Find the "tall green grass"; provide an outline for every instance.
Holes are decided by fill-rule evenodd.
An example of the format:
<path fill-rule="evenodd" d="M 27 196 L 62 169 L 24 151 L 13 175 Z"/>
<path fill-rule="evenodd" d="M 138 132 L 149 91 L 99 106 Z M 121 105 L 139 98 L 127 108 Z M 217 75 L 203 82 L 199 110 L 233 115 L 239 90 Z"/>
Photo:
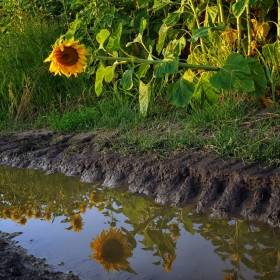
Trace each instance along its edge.
<path fill-rule="evenodd" d="M 7 117 L 11 117 L 15 120 L 30 120 L 36 118 L 38 112 L 50 111 L 53 106 L 62 110 L 70 103 L 74 103 L 81 98 L 88 86 L 89 82 L 85 76 L 81 75 L 77 78 L 71 78 L 59 77 L 51 75 L 48 70 L 49 64 L 43 62 L 46 57 L 51 53 L 51 46 L 63 31 L 61 26 L 56 22 L 50 22 L 41 17 L 32 17 L 27 14 L 23 16 L 21 20 L 14 18 L 11 27 L 4 33 L 0 33 L 0 101 L 2 113 L 4 112 Z"/>

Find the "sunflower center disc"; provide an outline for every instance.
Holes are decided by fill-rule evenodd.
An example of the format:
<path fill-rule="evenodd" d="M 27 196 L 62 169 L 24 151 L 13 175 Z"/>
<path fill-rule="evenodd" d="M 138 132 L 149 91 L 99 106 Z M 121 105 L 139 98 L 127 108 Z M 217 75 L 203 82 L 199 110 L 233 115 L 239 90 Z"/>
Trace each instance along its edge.
<path fill-rule="evenodd" d="M 75 65 L 78 61 L 78 55 L 77 50 L 71 47 L 64 47 L 64 50 L 61 52 L 60 63 L 66 66 L 70 66 Z"/>
<path fill-rule="evenodd" d="M 114 263 L 119 261 L 122 259 L 124 251 L 123 248 L 122 244 L 117 240 L 115 239 L 108 239 L 102 247 L 101 252 L 103 259 L 110 263 Z"/>

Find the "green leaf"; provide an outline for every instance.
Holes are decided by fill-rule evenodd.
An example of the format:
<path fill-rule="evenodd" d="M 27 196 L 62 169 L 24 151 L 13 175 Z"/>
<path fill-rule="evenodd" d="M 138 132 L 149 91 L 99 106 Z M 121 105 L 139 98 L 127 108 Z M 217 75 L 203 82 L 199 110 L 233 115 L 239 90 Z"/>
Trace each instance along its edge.
<path fill-rule="evenodd" d="M 147 24 L 147 20 L 144 18 L 141 19 L 141 20 L 139 32 L 142 36 L 143 34 L 143 33 L 146 28 Z"/>
<path fill-rule="evenodd" d="M 155 67 L 155 72 L 154 70 L 155 77 L 164 77 L 165 74 L 174 74 L 178 72 L 179 66 L 179 57 L 172 58 L 172 56 L 168 57 L 170 58 L 165 58 L 162 62 Z"/>
<path fill-rule="evenodd" d="M 175 39 L 169 42 L 165 49 L 163 53 L 165 57 L 165 58 L 171 56 L 180 56 L 182 51 L 186 46 L 186 39 L 183 37 L 179 38 L 181 39 Z"/>
<path fill-rule="evenodd" d="M 172 243 L 169 239 L 167 235 L 161 230 L 152 230 L 148 228 L 145 235 L 151 240 L 153 245 L 157 245 L 156 246 L 159 251 L 171 253 L 169 254 L 173 255 L 175 254 L 175 249 Z"/>
<path fill-rule="evenodd" d="M 137 75 L 138 79 L 140 79 L 144 77 L 145 77 L 147 72 L 150 67 L 150 64 L 141 64 L 137 72 L 136 73 L 136 77 Z"/>
<path fill-rule="evenodd" d="M 167 25 L 166 26 L 170 27 L 176 24 L 180 18 L 181 15 L 184 10 L 183 7 L 180 7 L 179 9 L 172 13 L 169 13 L 167 17 L 165 18 L 163 22 Z"/>
<path fill-rule="evenodd" d="M 130 69 L 125 71 L 122 78 L 120 83 L 121 83 L 122 88 L 125 90 L 129 90 L 133 87 L 133 83 L 132 76 L 134 72 L 134 69 L 132 68 Z"/>
<path fill-rule="evenodd" d="M 216 21 L 218 14 L 218 7 L 216 6 L 207 6 L 206 9 L 206 14 L 204 24 L 205 27 L 210 26 L 210 27 L 213 26 Z"/>
<path fill-rule="evenodd" d="M 185 211 L 183 211 L 181 215 L 182 224 L 185 230 L 191 234 L 193 235 L 195 234 L 194 225 L 191 218 L 188 215 L 189 213 Z"/>
<path fill-rule="evenodd" d="M 156 11 L 163 8 L 164 7 L 170 4 L 173 4 L 173 2 L 169 0 L 155 0 L 154 3 L 153 7 L 152 8 L 153 11 Z"/>
<path fill-rule="evenodd" d="M 203 105 L 206 100 L 210 102 L 212 104 L 216 104 L 218 101 L 220 91 L 211 84 L 209 78 L 208 79 L 207 75 L 203 75 L 195 86 L 193 97 L 194 98 L 203 106 Z"/>
<path fill-rule="evenodd" d="M 210 80 L 211 84 L 217 88 L 224 89 L 228 91 L 235 90 L 250 92 L 255 90 L 254 82 L 251 76 L 251 71 L 249 66 L 246 62 L 244 57 L 240 54 L 234 53 L 227 58 L 226 63 L 219 72 L 213 75 Z"/>
<path fill-rule="evenodd" d="M 110 65 L 112 66 L 107 66 L 105 69 L 105 81 L 109 83 L 110 82 L 113 80 L 115 72 L 116 65 Z"/>
<path fill-rule="evenodd" d="M 102 63 L 100 63 L 98 68 L 96 72 L 95 85 L 95 91 L 97 96 L 101 96 L 99 95 L 102 93 L 103 85 L 103 81 L 105 73 L 105 68 Z"/>
<path fill-rule="evenodd" d="M 181 77 L 175 84 L 171 93 L 169 97 L 169 101 L 173 104 L 179 107 L 187 106 L 189 103 L 191 99 L 194 92 L 194 85 L 183 78 Z"/>
<path fill-rule="evenodd" d="M 118 50 L 120 46 L 120 40 L 122 32 L 122 24 L 121 22 L 118 26 L 117 30 L 109 37 L 109 41 L 106 47 L 107 51 L 110 53 L 111 53 Z"/>
<path fill-rule="evenodd" d="M 156 48 L 157 52 L 159 53 L 161 52 L 164 45 L 167 34 L 169 28 L 164 22 L 160 27 L 158 35 L 159 34 L 158 42 Z"/>
<path fill-rule="evenodd" d="M 139 91 L 139 98 L 140 110 L 140 114 L 145 117 L 146 117 L 148 109 L 148 106 L 150 101 L 151 91 L 150 87 L 150 83 L 146 84 L 141 81 L 140 80 Z"/>
<path fill-rule="evenodd" d="M 70 28 L 65 35 L 65 39 L 69 40 L 70 39 L 74 37 L 76 31 L 79 27 L 81 23 L 80 18 L 79 20 L 78 15 L 76 15 L 76 19 L 72 22 L 71 21 Z"/>
<path fill-rule="evenodd" d="M 244 11 L 246 7 L 246 5 L 250 4 L 249 3 L 249 0 L 239 0 L 239 1 L 233 4 L 232 7 L 232 11 L 235 17 L 237 17 L 237 18 L 241 16 Z"/>
<path fill-rule="evenodd" d="M 266 76 L 265 73 L 264 69 L 258 60 L 250 57 L 247 57 L 245 61 L 249 66 L 251 70 L 251 77 L 253 80 L 255 84 L 255 90 L 248 93 L 256 97 L 264 97 L 266 92 L 267 84 Z"/>
<path fill-rule="evenodd" d="M 222 31 L 226 29 L 226 28 L 222 26 L 219 26 L 215 27 L 202 27 L 198 29 L 193 29 L 192 32 L 192 38 L 191 38 L 186 41 L 195 42 L 200 38 L 203 37 L 207 37 L 211 31 Z"/>
<path fill-rule="evenodd" d="M 107 38 L 109 37 L 110 33 L 107 29 L 103 29 L 96 35 L 96 39 L 99 44 L 100 44 L 99 49 L 104 49 L 104 46 L 103 45 Z"/>
<path fill-rule="evenodd" d="M 277 41 L 272 44 L 267 44 L 263 46 L 262 51 L 263 54 L 266 59 L 266 62 L 271 63 L 274 65 L 280 65 L 280 42 L 278 41 Z"/>

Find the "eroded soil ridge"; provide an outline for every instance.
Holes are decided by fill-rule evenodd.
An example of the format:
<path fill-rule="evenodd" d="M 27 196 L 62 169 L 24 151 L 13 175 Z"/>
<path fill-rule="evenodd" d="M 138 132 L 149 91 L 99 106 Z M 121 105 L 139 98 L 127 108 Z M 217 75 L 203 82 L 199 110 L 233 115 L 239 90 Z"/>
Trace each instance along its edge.
<path fill-rule="evenodd" d="M 107 133 L 88 132 L 74 135 L 57 133 L 49 130 L 31 130 L 0 137 L 0 164 L 23 168 L 43 169 L 49 174 L 58 172 L 70 176 L 79 176 L 83 182 L 100 183 L 104 186 L 117 188 L 126 186 L 126 190 L 133 193 L 142 194 L 153 196 L 158 203 L 182 207 L 189 205 L 195 205 L 196 212 L 209 213 L 211 218 L 229 218 L 240 216 L 248 220 L 261 221 L 275 227 L 280 227 L 280 169 L 275 167 L 263 168 L 259 163 L 245 164 L 240 160 L 222 159 L 212 154 L 200 152 L 179 152 L 171 154 L 163 160 L 152 154 L 140 153 L 122 155 L 109 151 L 104 153 L 104 148 L 109 148 L 117 132 Z"/>

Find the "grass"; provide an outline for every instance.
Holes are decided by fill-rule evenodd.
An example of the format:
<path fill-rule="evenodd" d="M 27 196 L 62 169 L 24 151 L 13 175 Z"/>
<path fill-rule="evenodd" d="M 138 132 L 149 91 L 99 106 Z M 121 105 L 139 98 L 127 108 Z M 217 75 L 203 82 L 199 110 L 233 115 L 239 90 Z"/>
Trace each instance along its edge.
<path fill-rule="evenodd" d="M 75 78 L 55 77 L 48 72 L 49 65 L 43 62 L 51 50 L 51 46 L 62 32 L 60 25 L 55 22 L 44 21 L 40 18 L 30 18 L 26 15 L 28 20 L 23 20 L 19 26 L 16 22 L 8 33 L 0 34 L 0 104 L 1 108 L 0 117 L 0 130 L 2 134 L 34 128 L 45 128 L 70 133 L 74 133 L 86 131 L 115 131 L 114 136 L 109 139 L 110 145 L 105 148 L 123 153 L 134 152 L 152 152 L 164 157 L 173 151 L 196 151 L 200 150 L 217 153 L 222 156 L 240 158 L 248 162 L 262 161 L 270 165 L 280 165 L 280 109 L 270 110 L 264 107 L 260 101 L 241 94 L 239 96 L 223 93 L 218 104 L 193 111 L 188 108 L 178 108 L 171 105 L 162 92 L 153 97 L 147 118 L 142 118 L 139 113 L 138 97 L 129 96 L 121 93 L 117 94 L 107 91 L 98 99 L 92 91 L 93 85 L 92 77 L 83 74 Z M 165 87 L 158 86 L 162 91 Z"/>

